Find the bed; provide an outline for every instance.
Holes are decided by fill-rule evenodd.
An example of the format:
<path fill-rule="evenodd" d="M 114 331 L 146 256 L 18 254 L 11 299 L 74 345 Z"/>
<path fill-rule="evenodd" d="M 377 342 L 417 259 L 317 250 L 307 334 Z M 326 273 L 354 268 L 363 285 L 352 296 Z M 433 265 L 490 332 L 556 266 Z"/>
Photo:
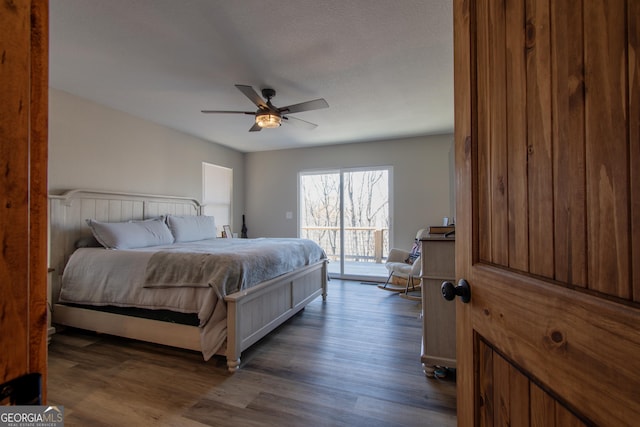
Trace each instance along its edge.
<path fill-rule="evenodd" d="M 226 239 L 203 235 L 192 241 L 187 237 L 197 229 L 193 224 L 203 227 L 211 218 L 201 215 L 202 208 L 197 200 L 180 197 L 87 190 L 71 190 L 62 194 L 49 196 L 49 247 L 52 323 L 192 350 L 201 351 L 205 360 L 216 354 L 225 356 L 229 372 L 239 369 L 241 353 L 321 295 L 325 301 L 327 285 L 326 256 L 304 239 Z M 127 245 L 140 227 L 153 233 L 152 245 Z M 127 230 L 124 243 L 108 233 L 115 227 L 136 227 L 133 233 Z M 173 235 L 172 242 L 165 241 L 163 223 Z M 95 235 L 102 244 L 116 245 L 117 250 L 107 249 L 93 241 Z M 224 280 L 212 275 L 213 270 L 225 274 Z M 236 265 L 232 259 L 240 259 Z"/>

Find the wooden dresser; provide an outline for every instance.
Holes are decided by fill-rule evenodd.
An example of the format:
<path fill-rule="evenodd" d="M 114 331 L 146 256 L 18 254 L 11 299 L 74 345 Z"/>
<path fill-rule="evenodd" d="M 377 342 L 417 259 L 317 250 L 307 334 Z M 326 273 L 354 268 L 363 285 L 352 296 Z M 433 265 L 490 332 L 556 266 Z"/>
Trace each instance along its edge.
<path fill-rule="evenodd" d="M 455 282 L 455 241 L 454 237 L 446 238 L 442 235 L 429 235 L 421 239 L 422 281 L 423 335 L 421 360 L 426 377 L 434 377 L 434 371 L 436 367 L 456 368 L 456 339 L 455 316 L 455 303 L 444 300 L 441 293 L 442 282 L 447 281 Z"/>

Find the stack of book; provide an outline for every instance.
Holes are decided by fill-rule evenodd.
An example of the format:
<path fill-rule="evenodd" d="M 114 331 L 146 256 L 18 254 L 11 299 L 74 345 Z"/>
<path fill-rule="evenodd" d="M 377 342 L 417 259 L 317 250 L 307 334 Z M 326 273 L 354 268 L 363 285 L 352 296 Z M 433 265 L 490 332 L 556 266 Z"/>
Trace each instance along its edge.
<path fill-rule="evenodd" d="M 432 234 L 452 235 L 455 231 L 455 226 L 453 225 L 449 225 L 447 226 L 430 226 L 429 229 L 429 233 Z"/>

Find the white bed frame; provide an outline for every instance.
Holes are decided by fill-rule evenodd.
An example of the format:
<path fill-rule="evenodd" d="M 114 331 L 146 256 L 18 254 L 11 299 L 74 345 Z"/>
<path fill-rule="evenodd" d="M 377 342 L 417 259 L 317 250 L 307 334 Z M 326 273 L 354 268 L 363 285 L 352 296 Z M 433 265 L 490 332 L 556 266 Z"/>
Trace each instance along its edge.
<path fill-rule="evenodd" d="M 72 190 L 59 195 L 49 195 L 49 260 L 51 285 L 52 323 L 176 347 L 201 351 L 199 327 L 165 322 L 69 306 L 57 303 L 63 269 L 78 240 L 92 235 L 84 220 L 91 218 L 107 222 L 147 219 L 165 214 L 182 215 L 199 215 L 202 207 L 197 200 L 182 197 L 88 190 Z M 326 300 L 327 280 L 326 262 L 322 261 L 225 297 L 227 308 L 227 344 L 217 353 L 226 356 L 229 371 L 234 372 L 239 368 L 241 352 L 268 334 L 320 295 Z"/>

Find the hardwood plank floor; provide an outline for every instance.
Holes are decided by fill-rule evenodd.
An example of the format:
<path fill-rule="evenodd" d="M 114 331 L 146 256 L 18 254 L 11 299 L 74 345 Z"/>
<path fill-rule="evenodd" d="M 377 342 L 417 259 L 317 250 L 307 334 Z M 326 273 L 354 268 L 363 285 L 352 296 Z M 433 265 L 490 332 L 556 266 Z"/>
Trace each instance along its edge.
<path fill-rule="evenodd" d="M 428 380 L 422 372 L 420 361 L 421 326 L 419 304 L 378 289 L 374 286 L 335 279 L 329 282 L 329 294 L 326 304 L 319 299 L 244 353 L 240 370 L 234 374 L 228 374 L 223 357 L 204 362 L 200 353 L 68 329 L 53 336 L 49 349 L 48 386 L 48 403 L 65 406 L 65 426 L 107 426 L 142 425 L 187 426 L 456 426 L 455 380 Z"/>

